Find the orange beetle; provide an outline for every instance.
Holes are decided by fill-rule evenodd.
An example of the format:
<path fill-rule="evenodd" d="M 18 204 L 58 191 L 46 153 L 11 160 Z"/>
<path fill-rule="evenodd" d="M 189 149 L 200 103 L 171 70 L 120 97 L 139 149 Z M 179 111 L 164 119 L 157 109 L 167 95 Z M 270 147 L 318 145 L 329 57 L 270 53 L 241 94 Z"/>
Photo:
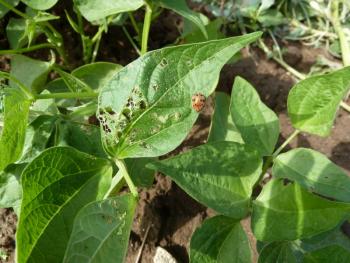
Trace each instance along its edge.
<path fill-rule="evenodd" d="M 192 96 L 192 108 L 197 112 L 199 112 L 204 108 L 205 104 L 206 98 L 203 94 L 199 93 L 197 93 Z"/>

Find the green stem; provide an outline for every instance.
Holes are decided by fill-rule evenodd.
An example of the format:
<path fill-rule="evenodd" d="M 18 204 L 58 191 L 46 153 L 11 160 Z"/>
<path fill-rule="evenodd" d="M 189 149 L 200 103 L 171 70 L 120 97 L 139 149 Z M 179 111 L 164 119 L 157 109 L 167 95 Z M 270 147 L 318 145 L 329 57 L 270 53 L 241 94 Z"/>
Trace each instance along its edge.
<path fill-rule="evenodd" d="M 140 31 L 138 27 L 135 19 L 132 13 L 130 12 L 128 12 L 129 17 L 131 21 L 133 27 L 135 31 L 138 35 L 140 35 Z"/>
<path fill-rule="evenodd" d="M 339 39 L 341 49 L 343 64 L 345 66 L 349 66 L 350 64 L 350 46 L 348 41 L 347 40 L 342 27 L 339 17 L 339 0 L 332 0 L 331 5 L 331 9 L 332 21 L 334 29 Z"/>
<path fill-rule="evenodd" d="M 302 73 L 296 70 L 285 62 L 284 60 L 275 56 L 273 52 L 269 50 L 269 49 L 261 39 L 259 39 L 259 43 L 260 47 L 265 53 L 268 57 L 270 57 L 278 63 L 294 76 L 299 79 L 301 80 L 306 78 L 306 76 Z"/>
<path fill-rule="evenodd" d="M 44 44 L 39 44 L 35 45 L 25 48 L 16 49 L 6 50 L 0 50 L 0 55 L 11 54 L 19 54 L 34 51 L 39 49 L 50 48 L 54 48 L 56 47 L 52 44 L 48 43 L 42 43 Z"/>
<path fill-rule="evenodd" d="M 122 160 L 116 159 L 115 161 L 123 176 L 130 190 L 130 191 L 135 198 L 138 198 L 138 192 L 136 187 L 132 181 L 132 180 L 127 170 L 127 168 L 125 162 Z"/>
<path fill-rule="evenodd" d="M 135 43 L 125 27 L 123 26 L 122 25 L 122 29 L 129 41 L 135 50 L 138 54 L 139 55 L 141 55 L 141 53 L 139 49 Z"/>
<path fill-rule="evenodd" d="M 344 102 L 342 101 L 341 100 L 340 106 L 344 109 L 350 113 L 350 106 Z"/>
<path fill-rule="evenodd" d="M 290 142 L 301 132 L 299 130 L 295 130 L 284 142 L 272 155 L 274 159 Z"/>
<path fill-rule="evenodd" d="M 141 53 L 141 55 L 144 55 L 147 51 L 148 45 L 148 41 L 150 28 L 152 16 L 152 6 L 146 0 L 145 2 L 146 10 L 144 19 L 142 36 Z"/>
<path fill-rule="evenodd" d="M 18 10 L 14 7 L 8 3 L 3 0 L 0 0 L 0 4 L 7 8 L 8 9 L 12 11 L 18 15 L 25 19 L 27 19 L 31 20 L 31 18 L 26 14 Z"/>
<path fill-rule="evenodd" d="M 76 92 L 64 92 L 62 93 L 43 94 L 40 94 L 36 95 L 33 97 L 37 100 L 42 99 L 77 99 L 94 98 L 98 97 L 98 93 L 92 92 L 80 92 L 82 93 Z"/>

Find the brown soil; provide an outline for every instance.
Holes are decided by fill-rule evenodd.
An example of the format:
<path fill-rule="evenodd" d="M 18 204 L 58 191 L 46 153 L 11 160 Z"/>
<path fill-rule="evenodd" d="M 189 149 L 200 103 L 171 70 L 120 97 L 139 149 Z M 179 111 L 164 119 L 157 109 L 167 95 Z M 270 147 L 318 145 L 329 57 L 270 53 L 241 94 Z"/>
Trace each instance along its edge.
<path fill-rule="evenodd" d="M 152 261 L 157 245 L 167 249 L 179 262 L 188 262 L 189 243 L 191 235 L 204 219 L 215 214 L 212 210 L 206 208 L 191 198 L 167 177 L 157 173 L 153 187 L 149 189 L 141 189 L 140 194 L 140 201 L 138 205 L 132 229 L 126 262 L 134 262 L 140 249 L 143 239 L 147 238 L 142 253 L 140 262 L 148 263 Z M 239 75 L 245 78 L 254 85 L 265 103 L 279 114 L 281 125 L 281 143 L 293 130 L 286 113 L 286 100 L 288 92 L 296 81 L 283 69 L 272 61 L 267 59 L 259 50 L 250 49 L 250 55 L 246 49 L 242 60 L 233 65 L 228 65 L 223 69 L 218 87 L 218 90 L 230 93 L 234 77 Z M 342 110 L 340 110 L 330 137 L 324 138 L 303 134 L 299 135 L 289 146 L 292 148 L 297 147 L 309 147 L 317 150 L 327 155 L 330 159 L 343 168 L 350 174 L 350 164 L 349 160 L 350 148 L 350 115 Z M 101 51 L 98 58 L 99 61 L 109 61 L 125 65 L 137 57 L 122 31 L 117 28 L 111 28 L 101 41 Z M 167 11 L 161 15 L 158 21 L 152 26 L 150 44 L 150 48 L 158 48 L 174 42 L 178 35 L 177 25 L 181 19 L 176 15 Z M 206 142 L 210 122 L 210 117 L 213 110 L 210 98 L 205 109 L 185 141 L 174 151 L 169 155 L 174 155 Z M 0 249 L 9 255 L 8 259 L 0 262 L 13 262 L 15 244 L 14 240 L 16 217 L 11 209 L 0 209 Z M 286 59 L 291 65 L 304 72 L 308 71 L 318 55 L 325 53 L 320 49 L 314 49 L 293 43 L 289 43 Z M 54 25 L 63 30 L 68 50 L 75 66 L 82 64 L 80 53 L 81 47 L 79 37 L 68 29 L 68 24 L 59 24 Z M 9 71 L 8 58 L 0 56 L 0 69 Z M 62 15 L 67 5 L 62 4 L 55 9 L 55 14 Z M 37 52 L 30 55 L 44 59 L 48 59 L 48 54 Z M 6 42 L 0 34 L 0 48 L 8 48 Z M 243 220 L 243 226 L 249 231 L 249 219 Z M 250 231 L 249 236 L 254 248 L 255 246 L 255 239 Z M 95 29 L 87 26 L 87 30 L 93 33 Z M 151 228 L 146 238 L 145 233 L 147 228 Z M 256 262 L 257 254 L 255 250 L 254 255 L 254 262 Z M 139 15 L 142 19 L 142 11 Z M 3 20 L 0 25 L 4 25 Z"/>

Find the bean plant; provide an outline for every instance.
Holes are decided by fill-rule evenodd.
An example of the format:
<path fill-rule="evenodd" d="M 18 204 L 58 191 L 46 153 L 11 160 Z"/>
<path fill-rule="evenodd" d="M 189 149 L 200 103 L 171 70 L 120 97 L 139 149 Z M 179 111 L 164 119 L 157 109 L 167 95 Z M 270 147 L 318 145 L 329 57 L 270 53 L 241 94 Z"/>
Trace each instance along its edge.
<path fill-rule="evenodd" d="M 200 16 L 189 9 L 183 1 L 86 1 L 74 0 L 75 19 L 68 11 L 66 16 L 75 31 L 80 34 L 83 45 L 83 57 L 86 62 L 91 60 L 104 31 L 118 19 L 128 19 L 141 38 L 129 38 L 142 56 L 124 67 L 115 63 L 95 62 L 70 70 L 56 63 L 56 55 L 65 60 L 60 36 L 50 23 L 55 17 L 43 11 L 53 6 L 58 1 L 24 1 L 30 8 L 24 13 L 15 8 L 19 1 L 0 1 L 0 16 L 11 10 L 21 17 L 24 30 L 20 38 L 14 38 L 12 49 L 0 52 L 11 55 L 11 72 L 1 72 L 0 112 L 2 112 L 0 146 L 0 207 L 13 207 L 19 218 L 16 236 L 16 259 L 18 263 L 31 262 L 124 262 L 133 219 L 139 196 L 140 188 L 152 186 L 154 171 L 167 175 L 194 199 L 215 211 L 216 215 L 207 219 L 193 234 L 190 245 L 190 262 L 252 262 L 253 246 L 241 224 L 241 220 L 250 220 L 251 229 L 258 243 L 259 262 L 348 262 L 350 258 L 350 241 L 339 228 L 350 216 L 350 180 L 346 173 L 322 154 L 311 149 L 297 148 L 285 152 L 285 147 L 301 132 L 325 137 L 330 135 L 339 106 L 350 88 L 350 66 L 329 73 L 306 78 L 294 85 L 288 96 L 288 113 L 295 131 L 281 144 L 277 145 L 280 131 L 278 116 L 261 101 L 257 92 L 249 82 L 239 76 L 235 78 L 231 95 L 215 91 L 222 67 L 233 59 L 241 49 L 258 41 L 263 33 L 257 32 L 212 41 L 213 28 L 204 25 Z M 153 15 L 158 9 L 169 8 L 187 18 L 197 29 L 182 37 L 188 43 L 147 52 L 148 36 Z M 215 110 L 212 116 L 210 131 L 206 143 L 170 158 L 166 156 L 180 145 L 191 130 L 203 107 L 209 106 L 202 101 L 211 96 L 215 99 Z M 44 62 L 19 54 L 40 48 L 39 45 L 50 48 L 52 60 Z M 82 25 L 83 18 L 98 26 L 96 37 L 85 36 Z M 130 13 L 145 6 L 145 17 L 142 29 Z M 35 36 L 43 32 L 47 37 L 48 43 L 34 45 Z M 49 81 L 48 74 L 54 70 L 60 77 Z M 202 104 L 194 106 L 197 96 Z M 198 38 L 208 41 L 193 43 Z M 52 34 L 59 38 L 51 39 Z"/>

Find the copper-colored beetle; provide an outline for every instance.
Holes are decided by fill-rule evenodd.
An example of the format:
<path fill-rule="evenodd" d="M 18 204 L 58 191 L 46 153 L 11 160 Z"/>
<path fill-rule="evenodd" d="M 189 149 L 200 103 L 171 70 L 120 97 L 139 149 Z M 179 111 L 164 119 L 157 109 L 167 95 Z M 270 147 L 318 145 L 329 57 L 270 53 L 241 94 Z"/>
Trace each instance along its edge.
<path fill-rule="evenodd" d="M 199 93 L 197 93 L 192 96 L 192 108 L 198 112 L 199 112 L 204 108 L 205 104 L 206 98 L 203 94 Z"/>

